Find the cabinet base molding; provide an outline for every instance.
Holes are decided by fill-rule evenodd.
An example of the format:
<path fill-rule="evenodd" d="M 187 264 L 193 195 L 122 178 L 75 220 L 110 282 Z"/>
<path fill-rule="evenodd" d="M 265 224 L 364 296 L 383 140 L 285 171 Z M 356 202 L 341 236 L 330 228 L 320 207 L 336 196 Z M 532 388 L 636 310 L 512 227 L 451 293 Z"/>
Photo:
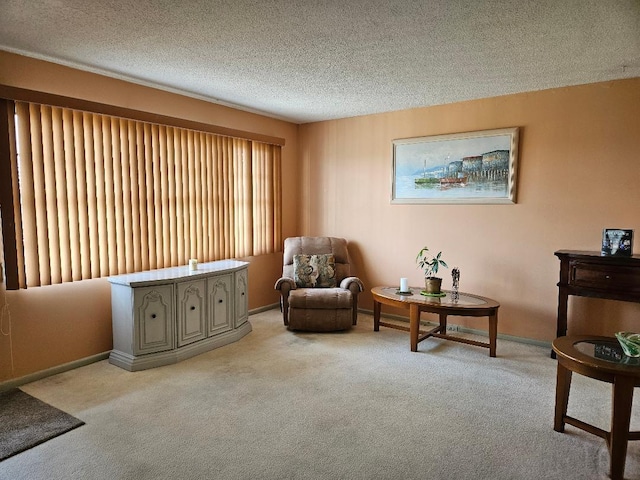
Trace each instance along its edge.
<path fill-rule="evenodd" d="M 110 363 L 129 371 L 138 371 L 157 367 L 176 363 L 186 359 L 229 344 L 237 341 L 252 331 L 252 325 L 247 321 L 234 330 L 223 333 L 180 348 L 181 349 L 147 354 L 140 356 L 134 356 L 124 352 L 112 350 L 109 356 Z"/>

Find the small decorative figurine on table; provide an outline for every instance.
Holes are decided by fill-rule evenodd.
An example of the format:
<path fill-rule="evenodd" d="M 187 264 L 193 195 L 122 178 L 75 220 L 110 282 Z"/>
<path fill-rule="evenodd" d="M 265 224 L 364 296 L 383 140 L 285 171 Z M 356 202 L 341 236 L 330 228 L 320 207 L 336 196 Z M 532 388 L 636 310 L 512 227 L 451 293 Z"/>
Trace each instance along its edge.
<path fill-rule="evenodd" d="M 460 273 L 459 269 L 456 267 L 454 268 L 453 268 L 451 273 L 452 275 L 452 284 L 453 282 L 452 297 L 454 302 L 458 301 L 459 297 L 459 285 Z"/>

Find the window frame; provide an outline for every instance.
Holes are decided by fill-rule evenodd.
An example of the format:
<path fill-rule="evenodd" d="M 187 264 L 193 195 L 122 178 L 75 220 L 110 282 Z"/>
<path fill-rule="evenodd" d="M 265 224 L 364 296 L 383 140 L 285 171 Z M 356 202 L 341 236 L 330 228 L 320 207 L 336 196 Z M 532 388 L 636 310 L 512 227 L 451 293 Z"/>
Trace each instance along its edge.
<path fill-rule="evenodd" d="M 68 109 L 84 111 L 89 113 L 114 117 L 157 125 L 197 131 L 224 137 L 229 137 L 281 147 L 285 145 L 285 139 L 249 132 L 173 117 L 67 97 L 0 85 L 0 211 L 2 215 L 3 246 L 7 289 L 12 290 L 27 287 L 24 273 L 24 253 L 21 242 L 20 207 L 20 199 L 17 190 L 18 174 L 15 167 L 16 151 L 10 138 L 15 137 L 15 126 L 12 120 L 15 100 Z M 274 199 L 279 203 L 276 215 L 282 215 L 281 195 Z M 281 178 L 278 178 L 275 187 L 279 189 L 281 185 Z M 278 162 L 282 154 L 278 148 Z M 262 252 L 259 246 L 257 254 L 271 252 Z"/>

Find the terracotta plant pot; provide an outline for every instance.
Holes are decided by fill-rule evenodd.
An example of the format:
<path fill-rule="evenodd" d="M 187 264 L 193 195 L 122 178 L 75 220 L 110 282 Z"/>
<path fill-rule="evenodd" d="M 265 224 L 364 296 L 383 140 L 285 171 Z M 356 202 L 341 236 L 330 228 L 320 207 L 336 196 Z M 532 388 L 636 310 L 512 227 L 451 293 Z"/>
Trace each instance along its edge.
<path fill-rule="evenodd" d="M 431 294 L 437 294 L 441 293 L 441 287 L 442 279 L 435 277 L 425 277 L 425 292 Z"/>

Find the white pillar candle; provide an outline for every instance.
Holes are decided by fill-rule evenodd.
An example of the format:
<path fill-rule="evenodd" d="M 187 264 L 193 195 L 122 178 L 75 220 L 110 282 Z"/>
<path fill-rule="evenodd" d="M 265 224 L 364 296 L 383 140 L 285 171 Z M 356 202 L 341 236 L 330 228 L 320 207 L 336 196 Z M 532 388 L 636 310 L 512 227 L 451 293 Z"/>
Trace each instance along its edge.
<path fill-rule="evenodd" d="M 400 281 L 400 291 L 402 292 L 406 292 L 409 290 L 408 283 L 408 279 L 406 278 L 401 278 Z"/>
<path fill-rule="evenodd" d="M 197 270 L 197 259 L 189 259 L 189 270 L 193 270 L 191 271 Z"/>

